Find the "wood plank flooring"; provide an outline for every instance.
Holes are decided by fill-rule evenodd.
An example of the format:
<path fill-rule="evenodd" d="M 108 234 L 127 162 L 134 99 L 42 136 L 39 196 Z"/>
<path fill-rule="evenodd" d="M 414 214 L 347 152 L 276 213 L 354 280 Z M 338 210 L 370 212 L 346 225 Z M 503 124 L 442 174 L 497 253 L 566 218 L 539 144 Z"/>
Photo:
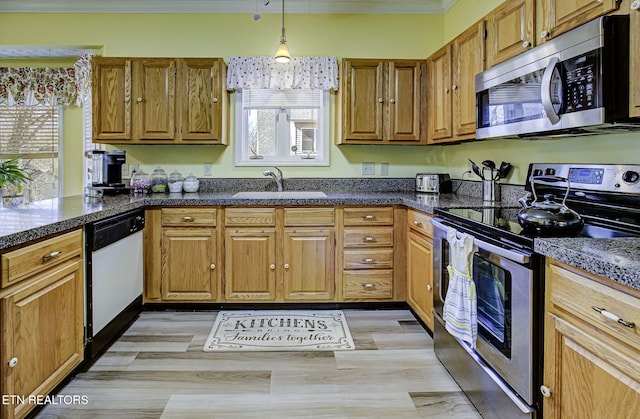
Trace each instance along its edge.
<path fill-rule="evenodd" d="M 86 403 L 49 405 L 38 414 L 37 418 L 348 418 L 482 418 L 435 357 L 431 338 L 408 310 L 344 310 L 356 347 L 356 351 L 316 352 L 244 352 L 204 353 L 202 348 L 215 320 L 216 311 L 192 312 L 168 311 L 142 313 L 140 317 L 110 349 L 86 372 L 79 373 L 59 394 L 85 396 Z"/>

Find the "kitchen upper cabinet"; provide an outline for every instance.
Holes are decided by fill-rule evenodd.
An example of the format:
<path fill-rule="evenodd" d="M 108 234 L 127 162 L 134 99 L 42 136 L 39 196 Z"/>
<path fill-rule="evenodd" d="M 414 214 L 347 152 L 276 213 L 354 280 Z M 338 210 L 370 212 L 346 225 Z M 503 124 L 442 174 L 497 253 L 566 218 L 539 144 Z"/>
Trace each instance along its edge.
<path fill-rule="evenodd" d="M 342 64 L 341 104 L 342 108 L 342 132 L 338 144 L 424 144 L 426 139 L 421 128 L 421 120 L 423 119 L 422 74 L 423 61 L 411 60 L 391 60 L 343 59 Z"/>
<path fill-rule="evenodd" d="M 216 225 L 217 221 L 217 208 L 165 208 L 160 211 L 163 229 L 162 234 L 161 293 L 163 301 L 215 301 L 219 282 L 218 254 Z"/>
<path fill-rule="evenodd" d="M 544 356 L 544 383 L 541 389 L 545 396 L 543 409 L 545 418 L 635 418 L 640 408 L 640 336 L 636 330 L 640 322 L 640 294 L 634 290 L 625 288 L 609 281 L 551 260 L 546 263 L 546 306 Z M 613 320 L 617 315 L 623 322 Z"/>
<path fill-rule="evenodd" d="M 407 301 L 409 305 L 422 321 L 432 330 L 434 326 L 433 309 L 433 293 L 432 242 L 433 228 L 430 222 L 430 216 L 414 210 L 408 210 L 408 220 L 407 271 Z"/>
<path fill-rule="evenodd" d="M 487 15 L 486 20 L 487 29 L 486 48 L 486 54 L 487 68 L 506 60 L 523 52 L 533 47 L 535 42 L 534 36 L 536 9 L 535 0 L 510 0 L 503 3 Z"/>
<path fill-rule="evenodd" d="M 433 144 L 466 140 L 475 138 L 476 120 L 475 76 L 484 70 L 484 40 L 485 26 L 484 21 L 480 21 L 457 37 L 451 42 L 428 58 L 427 65 L 428 89 L 427 87 L 428 143 Z"/>
<path fill-rule="evenodd" d="M 602 16 L 619 8 L 619 1 L 615 0 L 539 0 L 542 17 L 542 29 L 538 35 L 541 42 L 545 41 L 570 30 L 597 17 Z"/>
<path fill-rule="evenodd" d="M 3 287 L 0 291 L 0 327 L 3 333 L 0 347 L 1 369 L 0 390 L 3 395 L 17 395 L 23 397 L 42 397 L 47 395 L 71 373 L 83 361 L 84 347 L 84 286 L 81 229 L 1 255 Z M 0 418 L 23 418 L 35 407 L 35 403 L 1 403 L 0 408 Z"/>
<path fill-rule="evenodd" d="M 228 98 L 225 88 L 225 65 L 222 59 L 152 58 L 97 58 L 93 59 L 93 142 L 145 144 L 227 144 Z"/>
<path fill-rule="evenodd" d="M 640 9 L 630 11 L 630 78 L 630 117 L 640 117 L 640 78 L 636 76 L 640 73 Z"/>

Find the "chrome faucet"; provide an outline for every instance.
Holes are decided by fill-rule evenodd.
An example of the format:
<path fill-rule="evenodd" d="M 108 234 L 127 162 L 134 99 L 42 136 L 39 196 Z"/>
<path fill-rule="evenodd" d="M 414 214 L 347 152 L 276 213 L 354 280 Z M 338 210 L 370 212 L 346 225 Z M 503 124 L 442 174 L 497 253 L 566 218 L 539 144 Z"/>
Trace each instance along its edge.
<path fill-rule="evenodd" d="M 269 169 L 265 170 L 263 173 L 264 176 L 270 176 L 273 178 L 277 185 L 277 191 L 282 193 L 283 189 L 283 176 L 282 172 L 278 167 L 274 167 L 277 173 Z"/>

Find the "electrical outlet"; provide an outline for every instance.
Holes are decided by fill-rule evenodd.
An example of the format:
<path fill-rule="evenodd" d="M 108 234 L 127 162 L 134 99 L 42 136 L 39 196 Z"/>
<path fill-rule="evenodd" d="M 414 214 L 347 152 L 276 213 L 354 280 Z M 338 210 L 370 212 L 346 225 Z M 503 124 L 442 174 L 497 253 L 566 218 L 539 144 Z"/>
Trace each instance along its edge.
<path fill-rule="evenodd" d="M 362 175 L 374 175 L 375 173 L 375 163 L 373 162 L 363 162 L 361 172 L 362 170 Z"/>
<path fill-rule="evenodd" d="M 203 175 L 206 176 L 212 176 L 213 172 L 212 174 L 213 170 L 212 163 L 204 163 L 203 168 Z"/>
<path fill-rule="evenodd" d="M 139 172 L 140 170 L 139 164 L 130 164 L 129 166 L 130 174 L 132 174 L 134 172 Z"/>
<path fill-rule="evenodd" d="M 380 163 L 380 175 L 383 176 L 388 176 L 389 174 L 389 164 L 385 162 L 386 163 Z"/>

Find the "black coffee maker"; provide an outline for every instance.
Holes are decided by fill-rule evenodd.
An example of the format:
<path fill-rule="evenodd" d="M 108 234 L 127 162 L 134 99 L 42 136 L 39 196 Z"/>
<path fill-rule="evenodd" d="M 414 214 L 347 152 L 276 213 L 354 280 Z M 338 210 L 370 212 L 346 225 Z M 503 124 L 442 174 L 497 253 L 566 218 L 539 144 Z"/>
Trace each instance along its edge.
<path fill-rule="evenodd" d="M 126 161 L 126 154 L 125 150 L 110 150 L 106 151 L 100 150 L 94 150 L 92 153 L 92 187 L 103 191 L 104 195 L 112 195 L 129 193 L 129 190 L 122 181 L 122 166 Z"/>

